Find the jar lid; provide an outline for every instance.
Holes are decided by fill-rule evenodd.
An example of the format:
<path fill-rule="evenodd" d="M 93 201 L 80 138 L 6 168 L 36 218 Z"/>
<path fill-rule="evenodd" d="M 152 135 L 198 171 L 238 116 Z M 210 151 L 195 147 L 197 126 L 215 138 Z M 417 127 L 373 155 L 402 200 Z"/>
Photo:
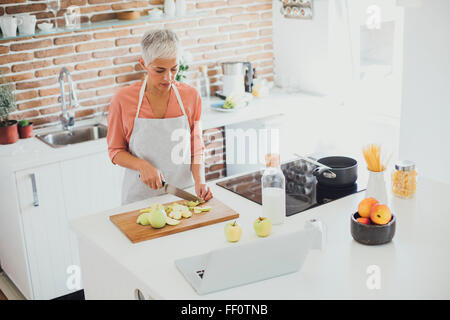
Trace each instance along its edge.
<path fill-rule="evenodd" d="M 401 171 L 411 171 L 415 169 L 415 163 L 411 161 L 407 160 L 402 160 L 404 161 L 400 161 L 395 164 L 395 169 Z"/>
<path fill-rule="evenodd" d="M 266 167 L 276 167 L 280 165 L 280 158 L 279 154 L 273 153 L 269 153 L 271 154 L 266 154 L 265 157 Z"/>

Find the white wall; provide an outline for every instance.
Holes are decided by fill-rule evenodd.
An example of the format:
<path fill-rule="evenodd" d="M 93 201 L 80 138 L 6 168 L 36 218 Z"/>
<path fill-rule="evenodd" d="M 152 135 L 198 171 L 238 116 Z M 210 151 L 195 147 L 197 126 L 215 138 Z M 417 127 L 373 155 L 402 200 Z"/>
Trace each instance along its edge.
<path fill-rule="evenodd" d="M 289 81 L 294 82 L 296 86 L 304 92 L 309 92 L 317 94 L 326 94 L 328 73 L 328 0 L 315 0 L 313 4 L 313 20 L 289 19 L 282 17 L 280 12 L 281 2 L 277 0 L 273 0 L 273 36 L 275 60 L 275 83 L 279 86 L 283 86 Z"/>
<path fill-rule="evenodd" d="M 405 7 L 404 42 L 403 89 L 400 129 L 400 141 L 399 150 L 401 159 L 408 159 L 416 162 L 420 174 L 445 183 L 450 184 L 450 76 L 450 20 L 448 16 L 450 9 L 450 0 L 421 0 L 421 7 Z"/>

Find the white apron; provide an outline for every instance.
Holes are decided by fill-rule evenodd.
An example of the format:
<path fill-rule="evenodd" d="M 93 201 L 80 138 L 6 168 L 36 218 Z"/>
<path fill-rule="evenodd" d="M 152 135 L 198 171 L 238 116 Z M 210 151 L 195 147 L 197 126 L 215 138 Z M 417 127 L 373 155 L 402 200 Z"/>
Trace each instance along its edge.
<path fill-rule="evenodd" d="M 160 119 L 151 119 L 139 118 L 139 113 L 145 91 L 147 80 L 146 76 L 140 90 L 138 106 L 130 139 L 129 146 L 129 152 L 136 157 L 147 160 L 151 165 L 160 170 L 166 182 L 177 186 L 183 188 L 191 187 L 194 183 L 192 176 L 190 165 L 191 159 L 190 127 L 183 103 L 175 85 L 171 84 L 171 88 L 174 90 L 179 105 L 183 113 L 180 117 Z M 138 201 L 163 194 L 163 189 L 154 190 L 147 186 L 140 180 L 139 171 L 126 168 L 122 188 L 122 205 Z"/>

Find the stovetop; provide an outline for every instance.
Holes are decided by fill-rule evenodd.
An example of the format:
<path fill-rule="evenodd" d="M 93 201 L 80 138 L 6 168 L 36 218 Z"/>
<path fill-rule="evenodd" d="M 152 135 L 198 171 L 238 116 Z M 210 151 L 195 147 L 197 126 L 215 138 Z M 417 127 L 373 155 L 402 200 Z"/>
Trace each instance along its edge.
<path fill-rule="evenodd" d="M 332 187 L 324 186 L 318 183 L 316 178 L 312 173 L 316 165 L 310 163 L 300 159 L 281 164 L 281 168 L 286 178 L 286 217 L 318 206 L 364 190 L 357 182 L 353 185 L 346 187 Z M 261 205 L 262 201 L 261 184 L 262 171 L 255 172 L 232 178 L 216 183 L 218 185 L 228 190 L 240 195 Z"/>

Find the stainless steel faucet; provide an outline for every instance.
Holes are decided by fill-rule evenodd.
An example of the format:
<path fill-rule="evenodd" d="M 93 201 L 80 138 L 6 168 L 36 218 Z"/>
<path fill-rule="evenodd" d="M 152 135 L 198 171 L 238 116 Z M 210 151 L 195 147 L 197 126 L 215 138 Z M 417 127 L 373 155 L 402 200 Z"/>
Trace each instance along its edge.
<path fill-rule="evenodd" d="M 60 89 L 62 105 L 62 112 L 59 118 L 60 118 L 61 123 L 64 130 L 68 130 L 70 131 L 73 127 L 75 123 L 75 118 L 73 112 L 67 109 L 65 97 L 64 86 L 64 75 L 65 73 L 67 78 L 69 89 L 69 102 L 72 109 L 78 106 L 77 98 L 73 86 L 69 70 L 65 66 L 60 70 L 59 79 Z"/>

